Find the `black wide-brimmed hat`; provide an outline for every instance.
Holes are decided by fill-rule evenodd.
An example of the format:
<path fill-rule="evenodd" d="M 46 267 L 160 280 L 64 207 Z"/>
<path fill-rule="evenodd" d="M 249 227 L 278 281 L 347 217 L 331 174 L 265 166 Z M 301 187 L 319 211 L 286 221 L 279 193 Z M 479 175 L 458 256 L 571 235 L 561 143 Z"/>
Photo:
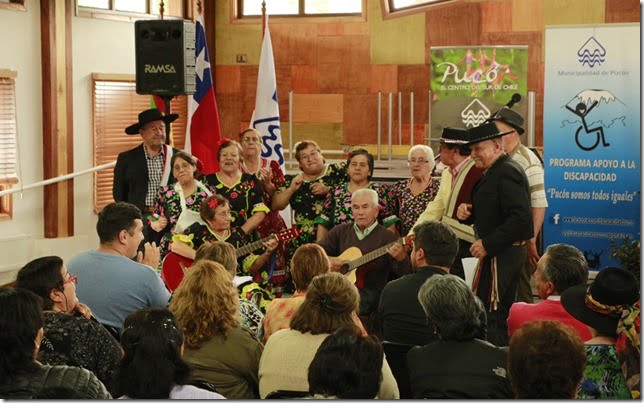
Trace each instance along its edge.
<path fill-rule="evenodd" d="M 487 120 L 488 122 L 499 121 L 503 122 L 509 125 L 515 129 L 519 134 L 523 134 L 525 131 L 523 127 L 524 123 L 524 118 L 517 112 L 507 107 L 503 107 L 489 118 Z"/>
<path fill-rule="evenodd" d="M 508 134 L 513 131 L 500 132 L 496 125 L 493 123 L 484 123 L 480 125 L 472 128 L 468 130 L 468 137 L 469 139 L 468 144 L 471 145 L 482 141 L 494 139 Z"/>
<path fill-rule="evenodd" d="M 138 122 L 134 124 L 127 127 L 125 131 L 128 135 L 132 135 L 139 134 L 139 129 L 146 124 L 154 121 L 161 120 L 168 124 L 175 120 L 180 116 L 177 114 L 172 114 L 163 115 L 159 109 L 153 108 L 154 109 L 149 109 L 139 113 L 138 118 Z"/>
<path fill-rule="evenodd" d="M 618 322 L 621 316 L 622 307 L 632 305 L 640 299 L 639 287 L 635 275 L 629 271 L 615 267 L 608 267 L 601 270 L 597 275 L 594 281 L 590 286 L 582 285 L 571 287 L 564 291 L 561 296 L 561 303 L 566 311 L 581 322 L 595 329 L 603 335 L 616 336 Z"/>
<path fill-rule="evenodd" d="M 457 145 L 467 145 L 468 141 L 468 133 L 467 129 L 448 127 L 442 129 L 441 138 L 437 140 L 441 143 Z"/>

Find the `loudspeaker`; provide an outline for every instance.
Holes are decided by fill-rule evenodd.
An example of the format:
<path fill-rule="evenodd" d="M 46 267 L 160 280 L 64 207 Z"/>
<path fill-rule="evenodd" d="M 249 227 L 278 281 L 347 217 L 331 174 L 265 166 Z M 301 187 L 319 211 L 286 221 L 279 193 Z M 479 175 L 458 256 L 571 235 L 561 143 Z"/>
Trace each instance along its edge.
<path fill-rule="evenodd" d="M 140 20 L 135 22 L 136 93 L 141 94 L 148 94 L 172 96 L 184 94 L 194 94 L 196 89 L 195 68 L 195 23 L 182 20 Z"/>

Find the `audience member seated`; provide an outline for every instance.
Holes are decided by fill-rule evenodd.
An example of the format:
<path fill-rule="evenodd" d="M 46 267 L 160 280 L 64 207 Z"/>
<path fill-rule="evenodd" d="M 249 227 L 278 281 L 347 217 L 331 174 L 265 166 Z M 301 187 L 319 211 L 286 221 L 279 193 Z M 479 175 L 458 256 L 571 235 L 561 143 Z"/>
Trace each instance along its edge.
<path fill-rule="evenodd" d="M 263 346 L 251 331 L 241 326 L 238 313 L 239 307 L 239 297 L 232 277 L 221 264 L 203 259 L 191 267 L 175 292 L 169 306 L 185 334 L 185 342 L 184 359 L 193 367 L 193 377 L 213 384 L 218 392 L 229 399 L 253 399 L 258 397 L 258 368 Z"/>
<path fill-rule="evenodd" d="M 330 258 L 332 271 L 339 271 L 346 262 L 338 257 L 350 247 L 358 247 L 363 255 L 390 244 L 396 240 L 396 236 L 377 222 L 378 212 L 378 194 L 372 189 L 359 189 L 352 194 L 352 206 L 354 221 L 333 227 L 325 237 L 319 243 Z M 381 292 L 389 280 L 391 273 L 400 276 L 408 272 L 410 267 L 409 257 L 401 244 L 393 244 L 384 255 L 356 269 L 356 285 L 360 293 L 360 302 L 359 315 L 368 316 L 377 311 Z"/>
<path fill-rule="evenodd" d="M 235 253 L 235 248 L 229 243 L 218 241 L 205 243 L 197 249 L 194 264 L 198 263 L 201 260 L 213 261 L 222 265 L 232 277 L 236 276 L 238 264 Z M 242 326 L 248 329 L 256 335 L 258 339 L 262 339 L 264 332 L 264 316 L 260 309 L 253 303 L 247 299 L 240 296 L 239 305 L 239 314 L 242 319 Z"/>
<path fill-rule="evenodd" d="M 121 356 L 121 351 L 118 343 L 110 333 L 92 317 L 90 309 L 85 305 L 80 303 L 76 295 L 76 277 L 69 273 L 61 258 L 57 256 L 48 256 L 33 260 L 20 269 L 17 275 L 16 287 L 27 289 L 42 298 L 44 311 L 44 335 L 38 357 L 39 362 L 50 365 L 67 365 L 85 368 L 93 372 L 106 387 L 110 388 L 113 371 Z"/>
<path fill-rule="evenodd" d="M 400 235 L 407 235 L 409 233 L 420 216 L 424 211 L 429 202 L 433 201 L 437 194 L 440 186 L 441 177 L 432 177 L 431 173 L 435 165 L 433 149 L 428 146 L 421 143 L 410 148 L 408 155 L 408 162 L 411 178 L 398 181 L 393 184 L 391 188 L 394 204 L 394 213 L 400 220 L 398 223 L 398 230 Z"/>
<path fill-rule="evenodd" d="M 543 255 L 539 260 L 534 275 L 534 283 L 539 296 L 543 301 L 537 304 L 530 304 L 523 302 L 514 303 L 511 307 L 508 319 L 508 335 L 510 336 L 524 324 L 533 320 L 556 320 L 573 327 L 584 341 L 590 340 L 591 336 L 588 326 L 571 316 L 563 307 L 560 300 L 562 292 L 573 286 L 586 285 L 588 278 L 588 265 L 583 253 L 573 246 L 564 244 L 553 244 L 548 247 Z"/>
<path fill-rule="evenodd" d="M 29 399 L 39 395 L 45 388 L 60 387 L 73 387 L 81 399 L 111 399 L 111 395 L 97 377 L 87 369 L 63 365 L 57 366 L 42 365 L 36 359 L 43 337 L 44 332 L 43 328 L 44 322 L 42 307 L 42 299 L 27 289 L 0 287 L 0 399 Z"/>
<path fill-rule="evenodd" d="M 427 279 L 435 275 L 447 275 L 458 250 L 458 239 L 449 226 L 439 221 L 428 221 L 414 227 L 415 236 L 410 254 L 412 273 L 390 282 L 386 285 L 382 293 L 379 305 L 379 318 L 384 341 L 410 345 L 424 345 L 437 339 L 432 325 L 427 322 L 427 316 L 418 299 L 418 292 Z"/>
<path fill-rule="evenodd" d="M 325 339 L 320 346 L 311 363 L 308 370 L 309 391 L 314 398 L 365 399 L 375 399 L 378 393 L 382 379 L 382 364 L 384 356 L 382 347 L 378 339 L 373 336 L 363 337 L 357 327 L 347 327 L 339 329 Z"/>
<path fill-rule="evenodd" d="M 89 306 L 97 320 L 102 324 L 120 330 L 125 317 L 131 313 L 147 307 L 165 307 L 170 295 L 156 270 L 159 263 L 159 251 L 154 243 L 144 245 L 144 254 L 136 251 L 143 239 L 141 213 L 137 207 L 125 202 L 107 204 L 99 215 L 96 227 L 100 242 L 99 249 L 78 254 L 71 258 L 67 264 L 70 273 L 78 277 L 77 295 L 79 299 Z M 131 260 L 136 257 L 136 261 Z"/>
<path fill-rule="evenodd" d="M 349 181 L 332 187 L 326 197 L 322 212 L 316 217 L 315 222 L 318 226 L 317 231 L 317 242 L 324 238 L 330 229 L 338 225 L 351 222 L 354 218 L 352 208 L 352 194 L 361 189 L 371 189 L 377 192 L 379 207 L 377 216 L 379 224 L 396 234 L 396 224 L 399 220 L 395 212 L 395 205 L 392 199 L 393 195 L 387 185 L 371 181 L 374 169 L 374 157 L 367 150 L 360 148 L 349 153 L 346 164 Z"/>
<path fill-rule="evenodd" d="M 569 288 L 561 295 L 561 302 L 566 311 L 579 320 L 589 326 L 592 337 L 585 344 L 588 359 L 578 396 L 582 399 L 630 399 L 639 395 L 639 380 L 640 376 L 639 361 L 639 303 L 640 296 L 637 278 L 629 271 L 614 267 L 609 267 L 601 269 L 590 286 L 581 285 Z M 620 343 L 616 342 L 619 333 Z M 630 384 L 626 383 L 629 378 Z"/>
<path fill-rule="evenodd" d="M 411 389 L 414 398 L 444 399 L 448 398 L 465 399 L 508 399 L 513 397 L 510 383 L 507 377 L 507 358 L 506 349 L 495 346 L 486 341 L 479 339 L 482 329 L 481 313 L 484 309 L 483 304 L 462 279 L 453 275 L 437 275 L 429 278 L 423 285 L 418 294 L 418 298 L 440 340 L 435 341 L 425 346 L 412 348 L 407 355 Z"/>
<path fill-rule="evenodd" d="M 262 355 L 259 368 L 260 396 L 264 399 L 270 392 L 278 390 L 309 391 L 308 368 L 323 341 L 332 333 L 342 327 L 354 326 L 352 315 L 359 307 L 359 296 L 357 290 L 346 277 L 338 273 L 328 273 L 319 275 L 313 279 L 309 286 L 303 303 L 291 319 L 291 328 L 277 331 L 269 338 Z M 398 399 L 399 395 L 395 380 L 385 358 L 382 364 L 382 382 L 378 394 L 379 399 Z"/>
<path fill-rule="evenodd" d="M 559 321 L 543 320 L 537 320 L 526 323 L 516 330 L 510 340 L 508 358 L 508 373 L 516 399 L 572 399 L 576 397 L 578 388 L 582 380 L 586 363 L 586 354 L 583 342 L 575 329 Z"/>
<path fill-rule="evenodd" d="M 199 209 L 203 200 L 214 193 L 213 189 L 196 179 L 199 172 L 195 158 L 189 154 L 179 150 L 171 157 L 172 174 L 178 180 L 174 184 L 160 187 L 156 199 L 150 224 L 152 229 L 163 234 L 159 246 L 162 259 L 168 253 L 173 234 L 180 233 L 195 222 L 202 222 L 199 213 Z"/>
<path fill-rule="evenodd" d="M 307 289 L 314 277 L 328 272 L 330 268 L 330 263 L 328 257 L 324 251 L 319 245 L 313 244 L 306 244 L 299 247 L 295 252 L 291 261 L 291 272 L 292 280 L 296 290 L 292 297 L 288 298 L 277 298 L 272 301 L 267 308 L 266 317 L 264 324 L 264 344 L 272 334 L 279 330 L 289 328 L 291 318 L 297 311 L 304 301 Z"/>
<path fill-rule="evenodd" d="M 171 312 L 164 308 L 148 308 L 129 315 L 125 320 L 121 341 L 124 355 L 118 366 L 115 374 L 114 391 L 116 395 L 129 399 L 224 399 L 221 395 L 190 385 L 191 373 L 191 368 L 182 358 L 184 347 L 184 336 Z"/>

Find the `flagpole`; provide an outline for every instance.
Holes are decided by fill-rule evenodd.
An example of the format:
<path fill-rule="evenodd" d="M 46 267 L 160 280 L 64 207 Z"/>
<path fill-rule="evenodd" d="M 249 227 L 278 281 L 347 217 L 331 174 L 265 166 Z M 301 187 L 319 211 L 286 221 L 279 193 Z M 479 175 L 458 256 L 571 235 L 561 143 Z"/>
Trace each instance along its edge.
<path fill-rule="evenodd" d="M 262 28 L 261 32 L 262 36 L 262 40 L 263 40 L 266 27 L 266 2 L 264 1 L 262 1 L 262 10 L 261 8 L 262 14 Z"/>

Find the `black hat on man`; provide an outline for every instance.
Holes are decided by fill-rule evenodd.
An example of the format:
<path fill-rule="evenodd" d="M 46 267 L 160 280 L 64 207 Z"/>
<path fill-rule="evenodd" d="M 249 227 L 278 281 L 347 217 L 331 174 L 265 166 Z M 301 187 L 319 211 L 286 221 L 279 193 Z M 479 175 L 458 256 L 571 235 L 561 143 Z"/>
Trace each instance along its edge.
<path fill-rule="evenodd" d="M 487 120 L 488 122 L 499 121 L 503 122 L 509 125 L 515 129 L 521 136 L 525 131 L 523 127 L 524 123 L 524 118 L 517 112 L 507 107 L 503 107 L 493 115 Z"/>
<path fill-rule="evenodd" d="M 470 145 L 484 141 L 494 139 L 508 134 L 513 131 L 500 132 L 496 125 L 493 123 L 484 123 L 480 125 L 472 128 L 468 130 L 468 134 L 469 140 L 468 145 Z"/>
<path fill-rule="evenodd" d="M 129 126 L 125 129 L 125 133 L 129 135 L 134 135 L 139 134 L 139 129 L 148 123 L 159 120 L 163 121 L 168 124 L 176 120 L 180 116 L 177 114 L 172 114 L 163 115 L 159 109 L 153 108 L 154 109 L 149 109 L 139 113 L 138 118 L 138 122 Z"/>
<path fill-rule="evenodd" d="M 607 267 L 599 271 L 591 286 L 581 285 L 568 288 L 561 294 L 561 303 L 566 311 L 581 322 L 595 329 L 603 335 L 616 336 L 617 326 L 622 312 L 621 307 L 634 305 L 640 298 L 639 286 L 635 275 L 627 270 L 615 267 Z"/>
<path fill-rule="evenodd" d="M 468 141 L 468 132 L 466 129 L 447 127 L 443 128 L 440 140 L 440 143 L 456 145 L 467 145 Z"/>

